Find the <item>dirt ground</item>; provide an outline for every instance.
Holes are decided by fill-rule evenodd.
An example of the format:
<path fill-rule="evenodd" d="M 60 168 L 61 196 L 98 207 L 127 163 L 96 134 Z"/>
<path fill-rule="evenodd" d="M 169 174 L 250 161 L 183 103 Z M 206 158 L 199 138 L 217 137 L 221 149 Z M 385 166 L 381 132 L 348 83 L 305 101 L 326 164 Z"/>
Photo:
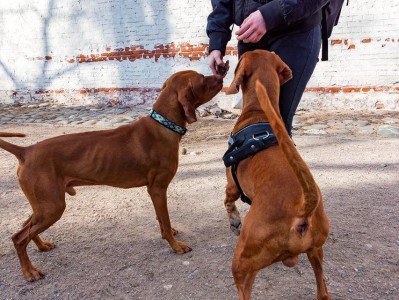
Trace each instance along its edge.
<path fill-rule="evenodd" d="M 23 278 L 11 238 L 30 214 L 30 207 L 18 186 L 16 175 L 17 161 L 14 156 L 4 151 L 0 151 L 0 299 L 224 299 L 238 299 L 231 272 L 231 261 L 237 238 L 229 229 L 223 204 L 225 180 L 221 157 L 226 149 L 226 138 L 235 120 L 203 118 L 198 122 L 190 126 L 188 135 L 183 138 L 182 145 L 187 151 L 186 155 L 181 154 L 178 172 L 168 190 L 168 203 L 172 225 L 180 231 L 177 238 L 192 246 L 193 251 L 183 255 L 174 254 L 165 241 L 160 238 L 160 232 L 151 201 L 144 188 L 125 190 L 102 186 L 77 188 L 77 196 L 67 196 L 67 208 L 62 218 L 41 236 L 56 242 L 57 248 L 45 253 L 37 251 L 32 242 L 27 248 L 31 260 L 47 274 L 44 279 L 33 283 L 26 282 Z M 328 289 L 333 299 L 399 299 L 399 139 L 349 136 L 312 136 L 296 135 L 295 140 L 298 149 L 310 166 L 323 193 L 326 210 L 330 220 L 331 232 L 325 246 L 324 266 L 328 281 Z M 304 254 L 295 268 L 288 268 L 279 263 L 262 270 L 258 275 L 253 290 L 253 299 L 315 299 L 316 287 L 313 271 Z M 0 131 L 20 131 L 30 135 L 24 139 L 12 139 L 16 144 L 27 145 L 60 134 L 92 130 L 88 128 L 47 125 L 10 125 L 0 125 Z M 238 206 L 244 218 L 249 206 L 239 202 Z"/>

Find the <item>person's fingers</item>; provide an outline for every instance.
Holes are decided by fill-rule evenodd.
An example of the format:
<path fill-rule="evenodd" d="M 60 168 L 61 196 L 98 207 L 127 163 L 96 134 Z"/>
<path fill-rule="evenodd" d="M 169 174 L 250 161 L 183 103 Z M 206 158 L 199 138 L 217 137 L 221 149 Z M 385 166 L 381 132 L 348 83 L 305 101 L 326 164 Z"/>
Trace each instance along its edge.
<path fill-rule="evenodd" d="M 217 75 L 216 65 L 215 64 L 215 60 L 211 60 L 209 64 L 209 66 L 213 75 Z"/>
<path fill-rule="evenodd" d="M 214 75 L 218 75 L 218 73 L 217 66 L 221 65 L 224 66 L 224 61 L 223 63 L 222 55 L 220 50 L 215 50 L 211 52 L 209 56 L 210 57 L 209 64 L 211 70 L 213 74 Z"/>
<path fill-rule="evenodd" d="M 255 43 L 259 41 L 262 35 L 261 35 L 257 32 L 256 31 L 254 32 L 245 39 L 244 38 L 244 42 L 249 43 Z"/>
<path fill-rule="evenodd" d="M 266 26 L 263 18 L 260 12 L 256 11 L 247 17 L 244 21 L 240 28 L 236 33 L 237 37 L 238 40 L 242 40 L 246 43 L 254 43 L 259 41 L 266 32 Z"/>
<path fill-rule="evenodd" d="M 238 36 L 241 35 L 249 29 L 251 24 L 247 22 L 243 21 L 245 22 L 241 24 L 240 28 L 236 31 L 236 35 Z"/>
<path fill-rule="evenodd" d="M 216 74 L 215 63 L 215 59 L 212 55 L 212 52 L 209 56 L 209 66 L 211 70 L 214 75 Z"/>
<path fill-rule="evenodd" d="M 250 27 L 250 28 L 241 34 L 237 36 L 238 41 L 239 40 L 243 40 L 244 41 L 246 40 L 254 33 L 255 29 Z"/>
<path fill-rule="evenodd" d="M 217 72 L 214 64 L 210 65 L 210 68 L 213 75 L 217 75 L 218 73 Z"/>
<path fill-rule="evenodd" d="M 219 56 L 217 57 L 216 57 L 215 61 L 218 66 L 224 66 L 224 63 L 221 57 Z"/>

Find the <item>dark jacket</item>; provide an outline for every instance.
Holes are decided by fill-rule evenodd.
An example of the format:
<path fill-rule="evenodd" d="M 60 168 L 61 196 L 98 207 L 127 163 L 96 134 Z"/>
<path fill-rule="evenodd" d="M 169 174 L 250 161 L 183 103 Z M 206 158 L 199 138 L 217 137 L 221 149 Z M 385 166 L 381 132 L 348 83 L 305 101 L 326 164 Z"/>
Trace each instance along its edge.
<path fill-rule="evenodd" d="M 263 45 L 267 44 L 267 42 L 286 34 L 306 31 L 320 24 L 322 19 L 322 8 L 330 0 L 212 0 L 213 12 L 208 16 L 207 33 L 210 40 L 209 51 L 215 50 L 219 50 L 225 55 L 226 45 L 231 38 L 232 24 L 241 25 L 245 18 L 258 9 L 261 13 L 266 23 L 267 32 L 258 44 Z"/>

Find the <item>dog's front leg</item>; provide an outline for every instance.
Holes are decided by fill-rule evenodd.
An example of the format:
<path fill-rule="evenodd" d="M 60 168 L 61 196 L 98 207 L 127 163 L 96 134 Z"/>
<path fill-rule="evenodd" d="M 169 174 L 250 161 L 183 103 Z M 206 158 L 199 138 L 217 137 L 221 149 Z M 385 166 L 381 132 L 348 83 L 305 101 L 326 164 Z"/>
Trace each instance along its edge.
<path fill-rule="evenodd" d="M 238 236 L 240 234 L 241 226 L 241 220 L 239 212 L 234 202 L 239 198 L 240 194 L 238 189 L 233 179 L 229 168 L 226 170 L 227 184 L 225 192 L 225 197 L 224 204 L 226 209 L 231 231 Z"/>
<path fill-rule="evenodd" d="M 192 250 L 189 246 L 182 242 L 177 241 L 174 236 L 176 231 L 171 227 L 168 211 L 167 204 L 167 187 L 152 186 L 147 188 L 149 194 L 152 200 L 156 213 L 157 219 L 160 225 L 161 232 L 162 238 L 167 240 L 171 247 L 176 253 L 181 254 L 188 252 Z"/>

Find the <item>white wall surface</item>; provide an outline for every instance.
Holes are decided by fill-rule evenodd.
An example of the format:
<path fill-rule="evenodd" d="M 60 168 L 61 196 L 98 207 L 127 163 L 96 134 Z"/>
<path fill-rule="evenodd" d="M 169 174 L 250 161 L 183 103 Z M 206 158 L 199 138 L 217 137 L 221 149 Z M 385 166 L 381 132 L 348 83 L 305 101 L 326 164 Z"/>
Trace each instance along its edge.
<path fill-rule="evenodd" d="M 211 2 L 191 0 L 182 1 L 136 0 L 15 0 L 0 2 L 0 103 L 31 102 L 49 101 L 70 104 L 87 104 L 100 103 L 127 104 L 131 105 L 145 102 L 151 104 L 163 82 L 168 76 L 179 70 L 192 69 L 205 74 L 210 74 L 206 57 L 208 42 L 205 30 L 207 17 L 211 10 Z M 349 0 L 349 6 L 344 6 L 339 25 L 334 30 L 329 49 L 330 60 L 318 64 L 301 104 L 301 108 L 344 108 L 365 109 L 382 108 L 399 110 L 399 1 Z M 228 55 L 232 68 L 224 84 L 229 86 L 237 59 L 236 55 Z M 228 108 L 231 98 L 221 94 L 215 100 Z M 237 41 L 233 40 L 228 45 L 234 50 Z"/>

